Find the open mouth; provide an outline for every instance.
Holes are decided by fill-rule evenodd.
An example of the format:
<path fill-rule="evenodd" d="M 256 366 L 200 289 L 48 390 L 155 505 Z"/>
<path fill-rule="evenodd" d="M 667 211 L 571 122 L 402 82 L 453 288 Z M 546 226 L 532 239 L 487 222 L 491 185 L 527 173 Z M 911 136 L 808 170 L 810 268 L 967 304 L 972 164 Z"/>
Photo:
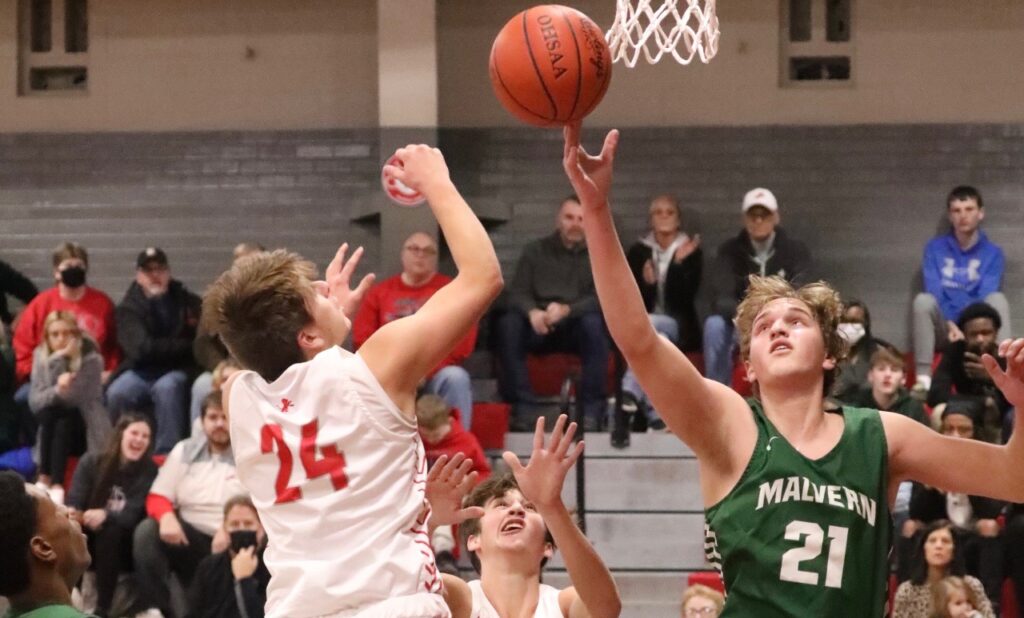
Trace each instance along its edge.
<path fill-rule="evenodd" d="M 790 351 L 793 349 L 787 340 L 779 340 L 771 344 L 770 349 L 770 353 L 774 353 L 781 350 Z"/>
<path fill-rule="evenodd" d="M 525 529 L 525 521 L 518 518 L 513 518 L 504 523 L 500 529 L 500 533 L 504 535 L 508 534 L 509 535 L 518 533 Z"/>

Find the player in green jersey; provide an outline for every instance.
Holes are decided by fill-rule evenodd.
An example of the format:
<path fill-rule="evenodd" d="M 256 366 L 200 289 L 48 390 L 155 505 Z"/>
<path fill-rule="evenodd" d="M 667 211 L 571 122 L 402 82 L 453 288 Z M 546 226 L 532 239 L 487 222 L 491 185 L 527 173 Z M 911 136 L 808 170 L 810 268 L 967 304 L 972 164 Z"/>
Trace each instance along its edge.
<path fill-rule="evenodd" d="M 680 351 L 652 329 L 616 233 L 608 201 L 618 131 L 609 132 L 599 156 L 588 155 L 579 144 L 579 123 L 565 128 L 564 168 L 584 208 L 584 222 L 596 287 L 609 330 L 651 401 L 671 430 L 693 450 L 699 461 L 702 493 L 708 525 L 706 547 L 722 569 L 728 595 L 723 616 L 882 617 L 890 533 L 889 508 L 901 481 L 910 479 L 951 491 L 1018 502 L 1024 500 L 1024 439 L 1015 433 L 1005 447 L 943 436 L 900 414 L 853 408 L 826 411 L 824 397 L 846 348 L 837 331 L 840 309 L 838 295 L 822 283 L 794 290 L 780 279 L 754 279 L 737 317 L 743 361 L 758 398 L 748 402 L 728 387 L 705 379 Z M 1001 343 L 998 354 L 1007 360 L 1004 371 L 990 355 L 982 361 L 995 382 L 1013 406 L 1024 406 L 1024 338 Z"/>

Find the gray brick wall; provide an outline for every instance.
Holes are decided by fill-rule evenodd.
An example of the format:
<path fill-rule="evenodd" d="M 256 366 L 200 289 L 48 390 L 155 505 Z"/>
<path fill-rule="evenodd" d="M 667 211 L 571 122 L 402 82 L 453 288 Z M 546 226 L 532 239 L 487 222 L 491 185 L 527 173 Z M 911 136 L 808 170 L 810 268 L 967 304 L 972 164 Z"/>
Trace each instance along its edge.
<path fill-rule="evenodd" d="M 293 248 L 324 265 L 342 239 L 367 246 L 366 266 L 376 268 L 382 251 L 377 225 L 350 223 L 350 214 L 365 212 L 378 196 L 380 131 L 337 131 L 90 134 L 0 134 L 0 256 L 46 287 L 50 284 L 49 250 L 61 240 L 73 237 L 87 246 L 92 256 L 91 282 L 118 300 L 132 278 L 134 255 L 153 243 L 168 250 L 175 275 L 199 292 L 229 263 L 232 245 L 243 240 Z M 740 227 L 740 198 L 751 186 L 766 185 L 779 196 L 784 226 L 811 246 L 819 273 L 846 294 L 864 299 L 872 310 L 878 335 L 906 346 L 909 302 L 915 287 L 921 248 L 942 223 L 945 193 L 957 183 L 975 184 L 986 196 L 986 230 L 1007 252 L 1008 268 L 1004 284 L 1015 312 L 1015 332 L 1024 335 L 1024 245 L 1013 242 L 1024 234 L 1020 173 L 1024 166 L 1024 125 L 900 125 L 886 126 L 627 129 L 620 144 L 614 200 L 623 238 L 631 242 L 644 227 L 647 198 L 655 192 L 674 191 L 683 199 L 688 227 L 701 233 L 708 253 Z M 492 236 L 509 278 L 522 244 L 551 230 L 557 202 L 571 190 L 560 168 L 561 132 L 524 129 L 442 129 L 439 136 L 454 177 L 468 199 L 489 212 L 508 210 L 509 221 L 491 226 Z M 586 142 L 596 149 L 603 132 L 590 130 Z"/>

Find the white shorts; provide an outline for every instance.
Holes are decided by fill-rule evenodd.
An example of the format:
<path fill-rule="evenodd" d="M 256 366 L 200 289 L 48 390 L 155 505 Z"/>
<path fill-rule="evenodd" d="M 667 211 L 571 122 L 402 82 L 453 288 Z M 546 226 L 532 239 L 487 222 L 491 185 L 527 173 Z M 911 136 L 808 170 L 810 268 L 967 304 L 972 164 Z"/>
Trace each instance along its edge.
<path fill-rule="evenodd" d="M 420 593 L 416 594 L 392 598 L 359 608 L 345 610 L 341 612 L 322 617 L 323 618 L 451 618 L 451 613 L 442 596 L 436 593 Z"/>

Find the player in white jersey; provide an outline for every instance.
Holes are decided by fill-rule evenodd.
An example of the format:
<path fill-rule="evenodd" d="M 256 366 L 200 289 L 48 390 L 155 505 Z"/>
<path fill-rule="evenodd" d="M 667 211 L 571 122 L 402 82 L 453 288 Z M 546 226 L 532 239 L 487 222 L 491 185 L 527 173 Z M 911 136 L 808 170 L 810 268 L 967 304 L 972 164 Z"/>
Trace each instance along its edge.
<path fill-rule="evenodd" d="M 462 509 L 460 501 L 474 479 L 466 476 L 469 463 L 457 459 L 431 477 L 438 494 L 431 497 L 422 443 L 418 437 L 414 410 L 416 386 L 480 318 L 503 285 L 499 264 L 486 232 L 452 183 L 441 152 L 426 146 L 410 146 L 396 151 L 400 164 L 387 171 L 428 198 L 460 273 L 413 315 L 383 326 L 353 355 L 338 347 L 350 332 L 350 316 L 370 281 L 366 279 L 353 291 L 348 285 L 361 251 L 345 261 L 346 244 L 341 247 L 321 281 L 315 281 L 313 265 L 283 250 L 240 259 L 210 287 L 204 300 L 204 318 L 246 370 L 235 374 L 225 388 L 238 475 L 251 494 L 268 534 L 267 565 L 271 573 L 266 612 L 267 617 L 356 616 L 360 617 L 431 618 L 449 616 L 428 539 L 428 521 L 432 507 L 436 523 L 455 523 L 479 511 Z"/>
<path fill-rule="evenodd" d="M 599 555 L 576 525 L 561 499 L 562 486 L 568 470 L 572 468 L 583 449 L 582 441 L 573 447 L 572 438 L 577 426 L 574 422 L 565 430 L 566 418 L 563 414 L 556 422 L 549 443 L 545 447 L 543 418 L 538 419 L 531 456 L 525 468 L 512 452 L 503 454 L 513 473 L 493 477 L 477 486 L 466 499 L 466 505 L 483 508 L 484 514 L 463 524 L 460 531 L 481 578 L 468 584 L 468 591 L 453 587 L 449 594 L 464 596 L 452 603 L 454 618 L 517 618 L 523 616 L 538 618 L 616 618 L 621 610 L 621 603 L 615 582 Z M 556 546 L 560 550 L 573 586 L 560 590 L 541 583 L 541 571 L 547 560 L 552 557 Z M 456 608 L 472 608 L 460 615 Z"/>

